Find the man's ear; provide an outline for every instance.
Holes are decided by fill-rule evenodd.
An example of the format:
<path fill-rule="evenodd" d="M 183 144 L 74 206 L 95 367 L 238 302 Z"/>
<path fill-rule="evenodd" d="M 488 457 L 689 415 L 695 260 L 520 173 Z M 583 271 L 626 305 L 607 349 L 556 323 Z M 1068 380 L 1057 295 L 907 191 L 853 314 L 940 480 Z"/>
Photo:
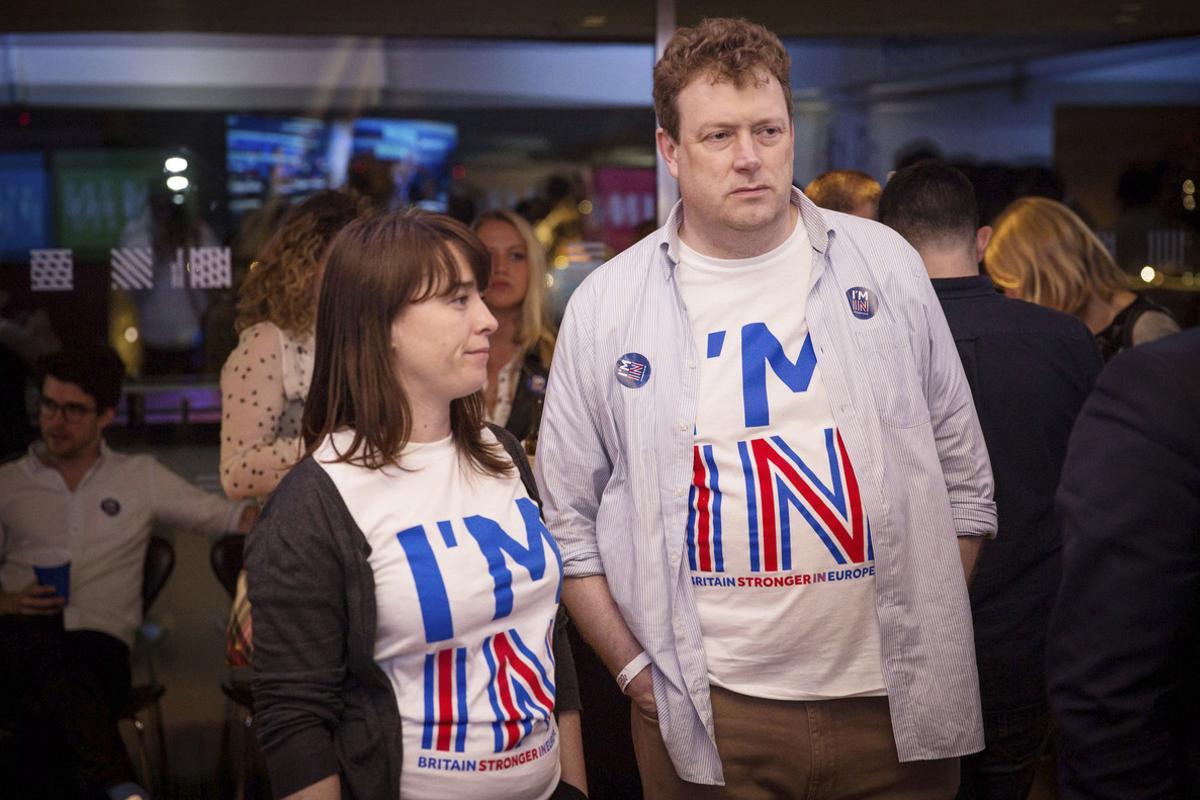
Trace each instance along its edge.
<path fill-rule="evenodd" d="M 976 263 L 982 262 L 985 252 L 993 233 L 993 227 L 986 225 L 979 227 L 976 233 L 975 240 Z"/>
<path fill-rule="evenodd" d="M 100 430 L 102 431 L 112 423 L 116 415 L 116 408 L 110 408 L 98 414 L 97 418 Z"/>
<path fill-rule="evenodd" d="M 678 145 L 664 129 L 660 127 L 656 131 L 656 142 L 658 150 L 672 177 L 678 179 L 678 174 L 677 153 Z"/>

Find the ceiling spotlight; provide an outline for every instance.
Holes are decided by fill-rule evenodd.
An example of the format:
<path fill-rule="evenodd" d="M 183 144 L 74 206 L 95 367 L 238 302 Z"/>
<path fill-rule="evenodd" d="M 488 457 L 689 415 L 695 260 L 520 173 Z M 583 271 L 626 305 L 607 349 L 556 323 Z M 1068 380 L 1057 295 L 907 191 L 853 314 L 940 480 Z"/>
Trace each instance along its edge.
<path fill-rule="evenodd" d="M 179 175 L 172 175 L 166 179 L 166 185 L 169 190 L 176 192 L 184 191 L 189 185 L 189 181 L 185 176 Z"/>
<path fill-rule="evenodd" d="M 185 171 L 188 167 L 188 162 L 184 157 L 174 156 L 166 159 L 164 163 L 165 170 L 171 173 L 179 173 Z"/>
<path fill-rule="evenodd" d="M 607 21 L 607 17 L 604 15 L 590 15 L 584 17 L 581 21 L 581 27 L 588 28 L 600 28 L 606 25 Z"/>

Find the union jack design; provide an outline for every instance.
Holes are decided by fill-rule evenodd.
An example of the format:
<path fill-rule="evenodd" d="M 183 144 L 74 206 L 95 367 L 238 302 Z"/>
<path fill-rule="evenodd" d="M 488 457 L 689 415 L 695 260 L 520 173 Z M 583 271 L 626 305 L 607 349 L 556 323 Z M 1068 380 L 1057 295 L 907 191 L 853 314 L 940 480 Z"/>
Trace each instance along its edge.
<path fill-rule="evenodd" d="M 858 483 L 840 434 L 829 428 L 824 431 L 831 480 L 828 487 L 780 436 L 738 442 L 738 447 L 746 483 L 751 572 L 788 571 L 792 569 L 790 508 L 794 507 L 823 542 L 837 564 L 864 563 L 874 559 L 869 522 L 862 504 Z"/>
<path fill-rule="evenodd" d="M 634 382 L 640 382 L 643 378 L 645 370 L 645 365 L 638 362 L 626 359 L 622 359 L 619 363 L 618 374 Z"/>
<path fill-rule="evenodd" d="M 486 638 L 483 643 L 482 651 L 489 670 L 488 697 L 495 716 L 493 726 L 495 753 L 515 750 L 532 731 L 535 723 L 548 721 L 554 708 L 555 688 L 542 663 L 525 644 L 514 628 Z M 553 656 L 548 637 L 545 643 L 548 663 L 553 667 Z"/>
<path fill-rule="evenodd" d="M 467 662 L 467 648 L 446 648 L 425 656 L 424 671 L 424 722 L 422 736 L 422 748 L 429 750 L 463 752 L 465 748 L 468 722 L 467 682 L 466 674 Z"/>
<path fill-rule="evenodd" d="M 722 497 L 719 485 L 719 474 L 713 454 L 713 445 L 694 446 L 693 471 L 693 480 L 689 496 L 689 513 L 687 525 L 687 543 L 690 569 L 694 572 L 724 572 L 722 536 L 721 505 Z"/>

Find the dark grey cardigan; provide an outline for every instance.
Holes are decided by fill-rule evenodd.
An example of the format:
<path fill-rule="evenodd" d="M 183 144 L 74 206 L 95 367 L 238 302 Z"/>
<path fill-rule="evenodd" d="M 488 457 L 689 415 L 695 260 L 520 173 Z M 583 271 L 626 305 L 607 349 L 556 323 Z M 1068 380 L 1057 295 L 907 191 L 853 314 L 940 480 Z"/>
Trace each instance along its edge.
<path fill-rule="evenodd" d="M 377 618 L 373 573 L 367 561 L 371 549 L 325 471 L 310 456 L 292 469 L 275 490 L 246 542 L 246 561 L 253 618 L 255 719 L 274 794 L 283 797 L 334 774 L 340 774 L 343 798 L 365 800 L 399 799 L 401 759 L 401 723 L 391 682 L 373 659 Z M 555 637 L 557 711 L 580 709 L 577 681 L 560 608 Z M 531 497 L 540 504 L 527 460 L 509 432 L 490 426 L 512 457 Z"/>

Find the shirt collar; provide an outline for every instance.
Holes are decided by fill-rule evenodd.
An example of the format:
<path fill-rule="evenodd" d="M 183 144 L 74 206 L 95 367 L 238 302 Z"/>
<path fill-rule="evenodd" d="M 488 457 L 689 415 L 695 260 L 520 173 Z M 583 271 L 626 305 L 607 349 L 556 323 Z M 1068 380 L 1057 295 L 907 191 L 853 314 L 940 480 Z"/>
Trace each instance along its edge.
<path fill-rule="evenodd" d="M 988 276 L 982 275 L 948 278 L 940 278 L 930 279 L 937 294 L 942 297 L 957 299 L 962 298 L 992 296 L 998 294 L 996 287 Z"/>
<path fill-rule="evenodd" d="M 820 253 L 825 252 L 835 232 L 820 209 L 797 188 L 793 186 L 791 190 L 790 203 L 799 210 L 800 222 L 805 226 L 811 246 Z M 656 246 L 666 256 L 662 260 L 665 277 L 669 278 L 679 261 L 679 229 L 683 220 L 683 201 L 679 200 L 674 205 L 665 224 L 656 233 Z"/>
<path fill-rule="evenodd" d="M 43 460 L 46 450 L 45 442 L 39 439 L 31 444 L 29 448 L 27 461 L 31 474 L 38 475 L 57 470 L 47 465 Z M 89 476 L 102 466 L 111 451 L 103 437 L 100 442 L 100 454 L 97 460 L 88 471 L 86 475 Z"/>

